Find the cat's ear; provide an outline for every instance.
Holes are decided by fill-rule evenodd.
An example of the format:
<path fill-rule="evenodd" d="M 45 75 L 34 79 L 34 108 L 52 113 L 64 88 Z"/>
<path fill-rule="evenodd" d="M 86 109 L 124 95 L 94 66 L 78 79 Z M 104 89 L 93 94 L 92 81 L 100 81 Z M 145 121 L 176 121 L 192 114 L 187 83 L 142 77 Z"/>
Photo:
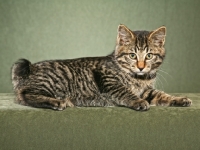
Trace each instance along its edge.
<path fill-rule="evenodd" d="M 124 25 L 120 24 L 118 27 L 118 33 L 117 40 L 117 44 L 122 45 L 129 45 L 134 39 L 134 37 L 133 32 Z"/>
<path fill-rule="evenodd" d="M 156 46 L 160 47 L 164 46 L 166 33 L 166 28 L 167 27 L 163 26 L 159 28 L 151 32 L 150 31 L 149 38 L 150 43 L 151 42 Z"/>

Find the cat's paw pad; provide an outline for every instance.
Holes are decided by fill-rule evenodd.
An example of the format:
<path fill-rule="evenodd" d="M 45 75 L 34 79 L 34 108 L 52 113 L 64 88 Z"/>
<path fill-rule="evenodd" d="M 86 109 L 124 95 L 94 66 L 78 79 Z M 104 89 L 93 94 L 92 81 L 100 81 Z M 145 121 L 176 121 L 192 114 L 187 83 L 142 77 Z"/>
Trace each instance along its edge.
<path fill-rule="evenodd" d="M 148 102 L 145 100 L 137 100 L 133 102 L 132 109 L 139 111 L 144 111 L 149 110 L 150 106 Z"/>
<path fill-rule="evenodd" d="M 181 97 L 177 97 L 177 99 L 173 100 L 172 106 L 177 106 L 188 107 L 192 105 L 192 100 L 188 99 L 190 98 Z"/>

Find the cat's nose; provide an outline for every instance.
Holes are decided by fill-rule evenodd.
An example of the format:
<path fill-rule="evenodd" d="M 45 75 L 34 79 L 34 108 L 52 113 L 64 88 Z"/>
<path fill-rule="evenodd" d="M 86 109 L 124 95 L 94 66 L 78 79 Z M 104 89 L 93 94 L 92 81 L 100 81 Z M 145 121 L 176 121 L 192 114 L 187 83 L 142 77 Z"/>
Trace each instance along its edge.
<path fill-rule="evenodd" d="M 145 68 L 137 68 L 141 71 Z"/>
<path fill-rule="evenodd" d="M 140 71 L 142 71 L 143 70 L 145 66 L 145 62 L 143 61 L 138 61 L 138 62 L 137 66 Z"/>

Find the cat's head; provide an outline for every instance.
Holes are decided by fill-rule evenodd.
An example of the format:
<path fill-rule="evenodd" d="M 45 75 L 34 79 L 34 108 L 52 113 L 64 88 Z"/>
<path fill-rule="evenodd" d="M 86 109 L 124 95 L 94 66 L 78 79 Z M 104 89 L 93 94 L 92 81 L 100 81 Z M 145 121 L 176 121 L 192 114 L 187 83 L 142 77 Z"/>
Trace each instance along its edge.
<path fill-rule="evenodd" d="M 166 27 L 163 26 L 153 31 L 132 31 L 129 29 L 124 25 L 119 25 L 118 30 L 116 49 L 115 48 L 114 55 L 116 60 L 121 69 L 125 71 L 130 74 L 132 74 L 138 76 L 154 76 L 158 68 L 161 64 L 162 63 L 165 56 L 165 51 L 164 47 L 166 32 Z"/>

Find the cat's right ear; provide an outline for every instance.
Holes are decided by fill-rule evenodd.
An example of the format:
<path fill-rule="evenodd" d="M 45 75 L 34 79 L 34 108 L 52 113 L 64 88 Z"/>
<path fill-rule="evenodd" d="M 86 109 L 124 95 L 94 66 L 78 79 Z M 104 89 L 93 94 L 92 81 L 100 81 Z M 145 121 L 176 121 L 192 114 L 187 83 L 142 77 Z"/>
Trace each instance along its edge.
<path fill-rule="evenodd" d="M 134 37 L 133 32 L 124 25 L 120 24 L 118 27 L 118 33 L 117 40 L 117 44 L 122 45 L 129 45 L 134 39 Z"/>
<path fill-rule="evenodd" d="M 155 46 L 159 46 L 160 47 L 164 46 L 166 33 L 166 28 L 167 27 L 163 26 L 159 28 L 151 32 L 150 31 L 149 37 L 149 41 L 155 45 Z"/>

